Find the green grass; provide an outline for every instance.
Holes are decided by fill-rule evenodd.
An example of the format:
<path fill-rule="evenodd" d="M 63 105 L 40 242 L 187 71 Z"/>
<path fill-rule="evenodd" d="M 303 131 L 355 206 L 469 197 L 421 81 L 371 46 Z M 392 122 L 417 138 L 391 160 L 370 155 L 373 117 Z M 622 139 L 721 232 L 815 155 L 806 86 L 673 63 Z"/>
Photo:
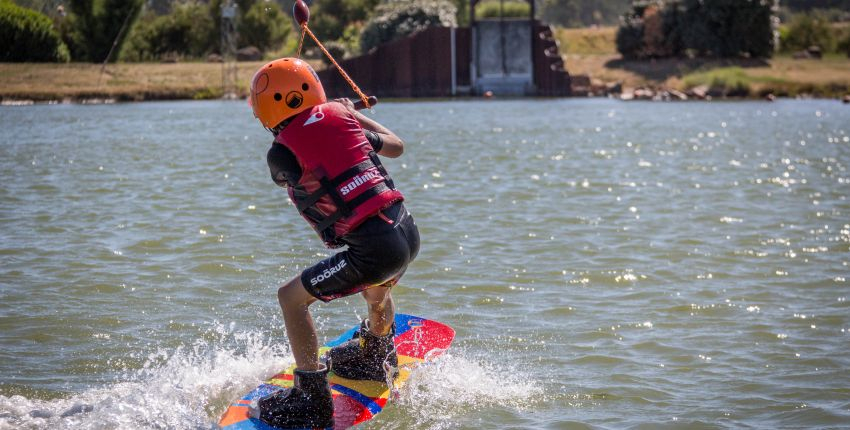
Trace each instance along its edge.
<path fill-rule="evenodd" d="M 612 55 L 617 53 L 616 46 L 616 27 L 599 27 L 597 28 L 554 28 L 554 35 L 560 44 L 560 50 L 562 54 L 579 55 Z"/>
<path fill-rule="evenodd" d="M 744 68 L 738 67 L 722 67 L 709 70 L 693 72 L 682 77 L 682 81 L 686 89 L 690 89 L 700 86 L 708 86 L 712 91 L 735 97 L 760 96 L 771 94 L 779 96 L 793 97 L 804 94 L 808 94 L 818 97 L 839 97 L 850 91 L 850 84 L 838 82 L 806 82 L 794 81 L 780 77 L 753 73 Z"/>
<path fill-rule="evenodd" d="M 555 28 L 553 33 L 560 44 L 560 52 L 564 57 L 567 70 L 572 74 L 585 74 L 593 78 L 608 82 L 621 82 L 625 88 L 652 87 L 663 87 L 685 90 L 704 85 L 708 86 L 713 92 L 740 97 L 761 97 L 767 94 L 791 97 L 802 95 L 832 98 L 850 94 L 850 60 L 843 54 L 830 52 L 825 54 L 822 60 L 796 60 L 788 53 L 781 53 L 768 60 L 695 58 L 666 58 L 654 60 L 623 60 L 616 50 L 616 27 L 584 28 Z"/>
<path fill-rule="evenodd" d="M 768 76 L 753 76 L 746 73 L 745 69 L 738 67 L 724 67 L 710 70 L 692 73 L 685 76 L 683 80 L 686 86 L 690 88 L 702 85 L 706 85 L 712 87 L 739 88 L 750 87 L 756 84 L 785 84 L 790 83 L 784 79 Z"/>

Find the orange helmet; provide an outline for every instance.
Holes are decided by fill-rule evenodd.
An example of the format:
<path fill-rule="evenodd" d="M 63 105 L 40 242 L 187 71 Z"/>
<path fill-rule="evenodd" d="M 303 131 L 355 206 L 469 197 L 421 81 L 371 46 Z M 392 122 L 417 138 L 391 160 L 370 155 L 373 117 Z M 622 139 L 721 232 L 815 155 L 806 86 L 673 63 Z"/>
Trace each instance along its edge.
<path fill-rule="evenodd" d="M 316 73 L 306 62 L 296 58 L 282 58 L 270 62 L 262 66 L 255 74 L 251 82 L 249 102 L 255 115 L 266 128 L 274 128 L 286 119 L 314 106 L 327 102 L 325 93 Z"/>

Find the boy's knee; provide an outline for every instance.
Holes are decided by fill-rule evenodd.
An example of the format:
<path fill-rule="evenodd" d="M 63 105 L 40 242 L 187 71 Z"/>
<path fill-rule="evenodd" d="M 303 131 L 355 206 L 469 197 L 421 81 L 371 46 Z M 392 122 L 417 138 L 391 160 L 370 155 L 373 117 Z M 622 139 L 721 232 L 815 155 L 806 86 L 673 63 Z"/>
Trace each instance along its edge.
<path fill-rule="evenodd" d="M 366 290 L 362 294 L 369 307 L 375 309 L 381 309 L 385 307 L 390 299 L 390 289 L 383 287 L 373 287 Z"/>
<path fill-rule="evenodd" d="M 312 301 L 312 297 L 304 288 L 300 283 L 300 281 L 296 278 L 280 287 L 277 292 L 279 302 L 282 307 L 298 305 L 309 305 Z"/>
<path fill-rule="evenodd" d="M 289 297 L 290 296 L 289 291 L 289 284 L 285 284 L 279 288 L 277 292 L 278 301 L 281 306 L 284 307 L 290 302 Z"/>

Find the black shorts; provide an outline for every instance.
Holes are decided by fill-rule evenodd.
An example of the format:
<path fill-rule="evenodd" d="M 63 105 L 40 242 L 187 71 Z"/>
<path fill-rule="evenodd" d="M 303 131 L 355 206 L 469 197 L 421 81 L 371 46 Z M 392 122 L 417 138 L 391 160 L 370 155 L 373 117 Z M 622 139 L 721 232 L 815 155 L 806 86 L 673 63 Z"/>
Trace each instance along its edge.
<path fill-rule="evenodd" d="M 404 273 L 408 265 L 418 254 L 420 242 L 418 229 L 413 218 L 400 201 L 386 209 L 381 214 L 371 217 L 341 239 L 348 248 L 332 256 L 303 271 L 301 275 L 301 280 L 307 291 L 319 300 L 326 302 L 342 297 L 355 294 L 373 286 L 393 287 Z"/>

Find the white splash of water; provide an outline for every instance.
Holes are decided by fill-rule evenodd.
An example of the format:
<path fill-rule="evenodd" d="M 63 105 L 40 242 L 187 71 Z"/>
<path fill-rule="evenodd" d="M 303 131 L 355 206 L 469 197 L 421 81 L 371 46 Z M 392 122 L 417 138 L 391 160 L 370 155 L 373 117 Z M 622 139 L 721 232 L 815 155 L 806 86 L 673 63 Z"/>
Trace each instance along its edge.
<path fill-rule="evenodd" d="M 168 351 L 162 349 L 150 355 L 141 369 L 127 371 L 126 381 L 90 390 L 62 399 L 47 400 L 29 399 L 23 396 L 0 396 L 0 430 L 13 429 L 211 429 L 220 415 L 231 401 L 248 391 L 275 372 L 291 364 L 292 357 L 284 345 L 270 341 L 265 334 L 251 333 L 234 333 L 231 327 L 216 326 L 210 333 L 215 340 L 197 340 L 193 344 Z"/>
<path fill-rule="evenodd" d="M 196 342 L 170 350 L 163 348 L 145 357 L 143 366 L 136 370 L 127 370 L 119 382 L 59 399 L 44 400 L 17 395 L 9 397 L 0 396 L 0 430 L 28 429 L 212 429 L 230 402 L 252 389 L 275 372 L 286 368 L 294 360 L 283 342 L 275 342 L 264 332 L 234 332 L 232 324 L 228 327 L 217 325 Z M 540 383 L 516 368 L 467 357 L 461 351 L 444 355 L 415 369 L 394 403 L 398 420 L 382 421 L 383 425 L 436 430 L 453 428 L 460 419 L 470 412 L 490 408 L 522 410 L 530 408 L 544 396 Z"/>
<path fill-rule="evenodd" d="M 405 417 L 398 424 L 400 428 L 447 429 L 456 427 L 458 419 L 473 411 L 491 408 L 523 410 L 533 406 L 535 399 L 542 398 L 543 388 L 538 381 L 518 369 L 481 360 L 464 357 L 461 353 L 446 353 L 432 362 L 421 365 L 413 371 L 410 377 L 400 391 L 395 403 L 399 408 L 403 408 Z"/>

